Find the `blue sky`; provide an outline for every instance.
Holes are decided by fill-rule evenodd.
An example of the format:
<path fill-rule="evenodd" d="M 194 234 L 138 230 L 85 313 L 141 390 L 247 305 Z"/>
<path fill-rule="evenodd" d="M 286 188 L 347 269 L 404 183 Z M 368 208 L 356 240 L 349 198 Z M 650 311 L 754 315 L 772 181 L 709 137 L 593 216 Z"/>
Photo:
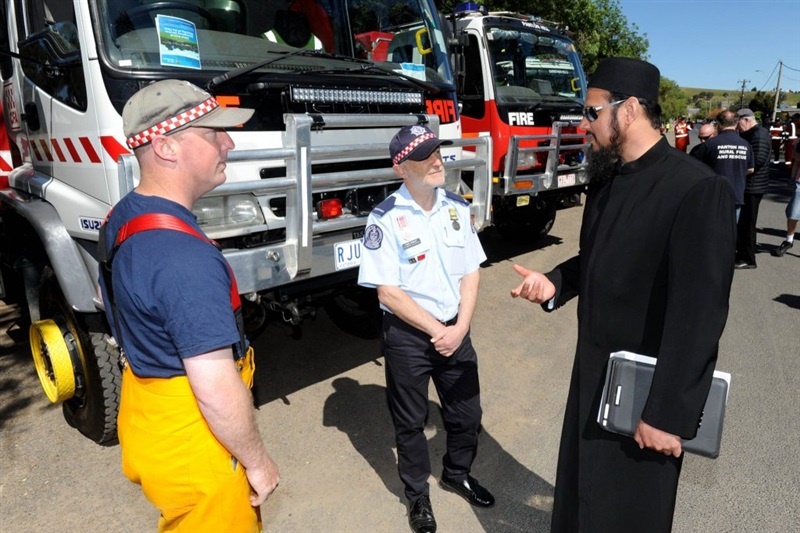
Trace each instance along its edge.
<path fill-rule="evenodd" d="M 679 86 L 715 89 L 741 90 L 741 80 L 748 80 L 746 90 L 753 88 L 774 91 L 777 84 L 779 59 L 784 63 L 781 79 L 781 90 L 800 91 L 800 0 L 619 0 L 622 12 L 629 22 L 638 25 L 638 34 L 645 34 L 649 42 L 649 60 L 661 70 L 662 75 L 675 81 Z"/>

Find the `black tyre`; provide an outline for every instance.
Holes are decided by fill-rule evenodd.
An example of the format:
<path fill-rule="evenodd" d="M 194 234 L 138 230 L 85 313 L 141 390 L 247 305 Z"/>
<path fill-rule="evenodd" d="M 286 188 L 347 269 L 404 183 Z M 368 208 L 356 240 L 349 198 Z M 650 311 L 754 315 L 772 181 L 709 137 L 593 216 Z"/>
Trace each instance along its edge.
<path fill-rule="evenodd" d="M 525 209 L 509 210 L 495 218 L 497 230 L 503 238 L 511 242 L 532 243 L 541 239 L 547 235 L 553 227 L 556 216 L 556 206 L 549 202 L 536 208 L 532 207 Z"/>
<path fill-rule="evenodd" d="M 354 286 L 342 292 L 329 297 L 324 304 L 324 308 L 334 324 L 340 329 L 359 338 L 374 339 L 380 337 L 382 321 L 382 315 L 377 296 L 377 292 L 373 289 L 358 286 Z"/>
<path fill-rule="evenodd" d="M 42 317 L 54 319 L 69 340 L 70 352 L 75 370 L 76 386 L 74 395 L 62 404 L 64 416 L 67 422 L 91 440 L 101 445 L 111 446 L 117 444 L 117 418 L 121 385 L 121 375 L 118 350 L 112 342 L 104 316 L 99 313 L 76 315 L 67 304 L 50 269 L 45 269 L 46 279 L 42 287 L 40 308 Z"/>

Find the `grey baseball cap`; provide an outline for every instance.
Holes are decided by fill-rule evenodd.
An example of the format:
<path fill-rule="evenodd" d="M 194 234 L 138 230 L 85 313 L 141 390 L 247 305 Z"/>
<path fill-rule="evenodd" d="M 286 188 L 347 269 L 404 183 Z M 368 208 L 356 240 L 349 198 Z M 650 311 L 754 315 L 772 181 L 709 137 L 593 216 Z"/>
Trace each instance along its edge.
<path fill-rule="evenodd" d="M 169 79 L 153 83 L 140 90 L 131 97 L 124 106 L 122 115 L 124 132 L 129 147 L 133 149 L 149 144 L 156 135 L 167 135 L 189 127 L 229 128 L 244 124 L 253 114 L 255 110 L 247 108 L 232 108 L 222 107 L 213 96 L 188 81 Z"/>

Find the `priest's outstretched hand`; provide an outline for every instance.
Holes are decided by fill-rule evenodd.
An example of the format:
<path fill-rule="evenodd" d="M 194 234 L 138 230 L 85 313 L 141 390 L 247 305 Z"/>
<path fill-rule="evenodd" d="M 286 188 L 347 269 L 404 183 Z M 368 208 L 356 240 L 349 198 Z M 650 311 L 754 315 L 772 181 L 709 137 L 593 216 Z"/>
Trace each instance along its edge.
<path fill-rule="evenodd" d="M 524 277 L 523 281 L 516 287 L 511 290 L 511 296 L 515 298 L 520 297 L 524 298 L 532 302 L 541 304 L 548 301 L 554 297 L 556 290 L 554 284 L 543 274 L 539 272 L 533 271 L 519 265 L 513 265 L 514 269 L 519 275 Z"/>

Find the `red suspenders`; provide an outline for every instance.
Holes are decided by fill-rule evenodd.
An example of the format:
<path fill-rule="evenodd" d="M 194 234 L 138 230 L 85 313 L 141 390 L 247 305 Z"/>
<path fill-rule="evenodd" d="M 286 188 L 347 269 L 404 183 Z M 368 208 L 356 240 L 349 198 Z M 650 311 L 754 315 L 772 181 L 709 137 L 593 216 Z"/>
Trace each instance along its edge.
<path fill-rule="evenodd" d="M 109 251 L 106 246 L 106 230 L 105 223 L 100 229 L 100 236 L 98 250 L 101 267 L 101 274 L 104 278 L 106 288 L 115 322 L 117 321 L 116 312 L 111 281 L 111 266 L 116 250 L 125 240 L 138 233 L 151 230 L 170 230 L 185 233 L 203 240 L 219 249 L 219 245 L 185 222 L 175 216 L 163 213 L 147 213 L 134 218 L 123 225 L 118 232 L 113 245 Z M 240 298 L 234 274 L 229 264 L 225 262 L 231 275 L 230 300 L 236 319 L 237 327 L 241 336 L 240 346 L 241 352 L 238 356 L 234 351 L 234 357 L 238 359 L 244 356 L 246 352 L 246 344 L 243 317 Z"/>
<path fill-rule="evenodd" d="M 140 232 L 160 229 L 177 231 L 192 235 L 209 243 L 218 248 L 218 244 L 204 235 L 188 224 L 180 219 L 172 215 L 161 213 L 148 213 L 134 218 L 122 226 L 117 234 L 114 244 L 114 248 L 118 247 L 127 239 Z M 229 265 L 228 268 L 231 274 L 231 282 L 230 297 L 232 306 L 235 312 L 239 310 L 241 306 L 241 302 L 234 274 Z"/>

